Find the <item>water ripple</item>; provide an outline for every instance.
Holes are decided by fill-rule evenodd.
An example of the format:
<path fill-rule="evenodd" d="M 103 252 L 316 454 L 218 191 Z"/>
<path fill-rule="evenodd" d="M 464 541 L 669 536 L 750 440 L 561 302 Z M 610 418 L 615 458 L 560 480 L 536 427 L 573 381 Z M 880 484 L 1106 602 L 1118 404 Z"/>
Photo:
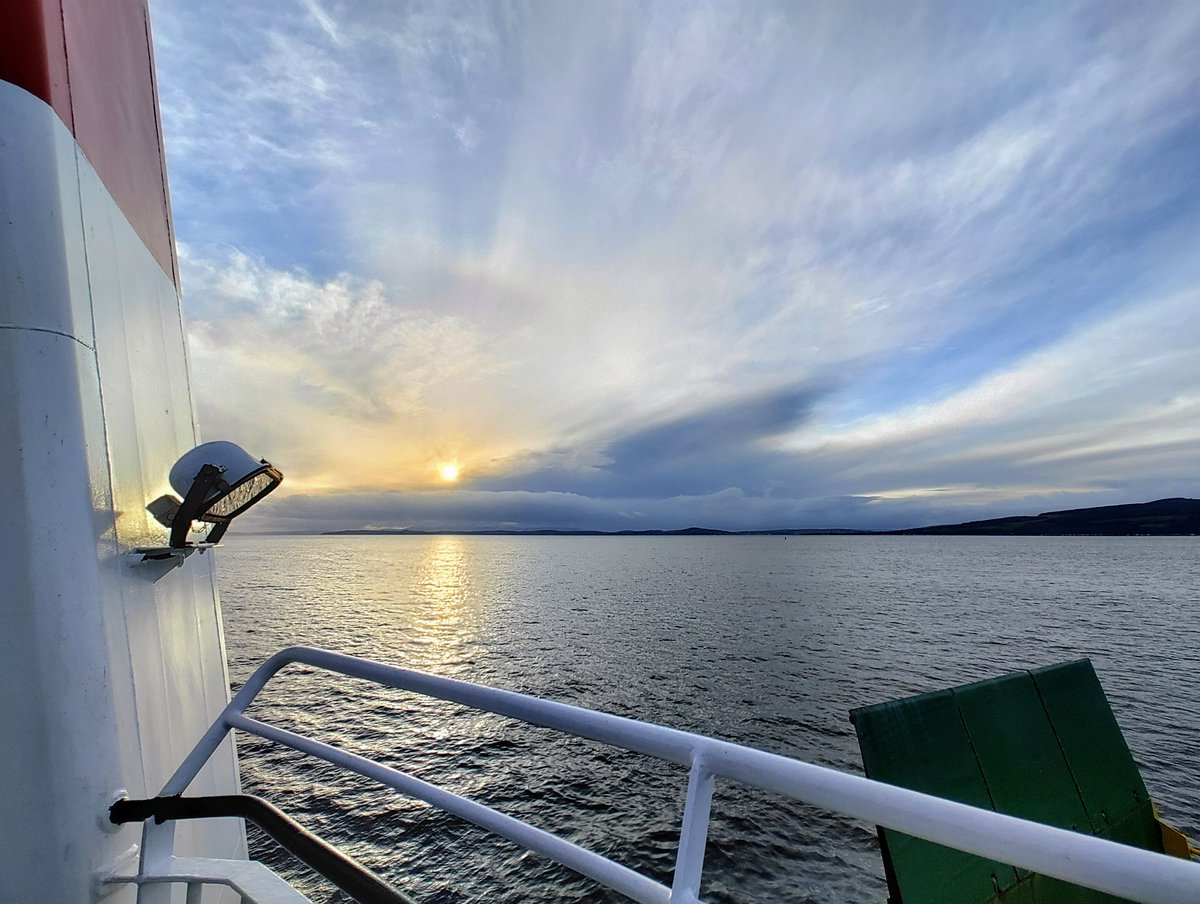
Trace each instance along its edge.
<path fill-rule="evenodd" d="M 857 773 L 862 765 L 848 711 L 857 706 L 1081 656 L 1091 656 L 1152 794 L 1166 814 L 1194 837 L 1200 834 L 1200 703 L 1195 674 L 1200 661 L 1200 558 L 1194 538 L 766 538 L 240 537 L 221 552 L 220 572 L 231 674 L 236 686 L 265 658 L 286 644 L 316 645 L 713 735 Z M 255 716 L 375 758 L 577 841 L 670 884 L 687 770 L 454 706 L 293 667 L 277 678 L 253 709 Z M 593 883 L 431 808 L 268 743 L 241 736 L 244 788 L 263 795 L 422 900 L 434 902 L 596 902 L 620 900 Z M 885 901 L 875 828 L 718 782 L 703 890 L 707 901 Z M 343 899 L 255 833 L 251 847 L 321 904 Z"/>

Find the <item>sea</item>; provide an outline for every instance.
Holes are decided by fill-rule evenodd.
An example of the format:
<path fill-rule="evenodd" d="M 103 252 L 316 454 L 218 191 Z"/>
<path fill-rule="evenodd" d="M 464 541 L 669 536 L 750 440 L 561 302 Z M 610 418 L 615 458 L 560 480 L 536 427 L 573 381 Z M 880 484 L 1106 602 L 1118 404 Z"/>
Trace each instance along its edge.
<path fill-rule="evenodd" d="M 232 687 L 236 690 L 260 662 L 287 644 L 312 645 L 701 733 L 861 775 L 862 765 L 849 711 L 860 706 L 1076 658 L 1090 656 L 1150 791 L 1165 817 L 1196 838 L 1200 829 L 1200 538 L 837 536 L 596 537 L 594 536 L 231 536 L 219 554 L 218 569 Z M 670 884 L 687 780 L 686 769 L 472 710 L 292 666 L 270 684 L 249 714 L 384 762 L 571 839 Z M 595 883 L 435 809 L 306 756 L 239 734 L 243 790 L 263 796 L 421 902 L 598 902 L 626 900 Z M 874 826 L 718 781 L 701 890 L 707 902 L 884 902 L 887 896 Z M 252 830 L 250 848 L 320 904 L 349 900 Z"/>

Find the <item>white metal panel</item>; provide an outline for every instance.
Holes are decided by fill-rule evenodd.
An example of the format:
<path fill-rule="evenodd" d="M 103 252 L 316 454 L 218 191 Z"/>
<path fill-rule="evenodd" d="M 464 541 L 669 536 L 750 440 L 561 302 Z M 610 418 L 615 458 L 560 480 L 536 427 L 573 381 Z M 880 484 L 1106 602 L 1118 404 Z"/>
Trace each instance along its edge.
<path fill-rule="evenodd" d="M 80 156 L 80 194 L 98 367 L 101 380 L 117 544 L 122 548 L 166 544 L 167 532 L 146 511 L 147 502 L 170 490 L 166 477 L 173 462 L 197 443 L 186 361 L 186 342 L 176 288 L 130 226 L 95 173 Z M 128 661 L 135 693 L 138 748 L 147 792 L 157 787 L 229 698 L 212 554 L 190 557 L 181 568 L 159 575 L 151 571 L 124 572 L 118 581 L 128 646 L 114 655 Z M 227 858 L 245 857 L 244 833 L 236 820 L 209 824 L 190 823 L 178 828 L 179 852 Z M 232 739 L 199 782 L 201 793 L 234 793 L 238 788 Z"/>
<path fill-rule="evenodd" d="M 185 343 L 174 286 L 152 257 L 86 161 L 81 161 L 79 181 L 96 348 L 102 383 L 119 541 L 128 545 L 165 545 L 167 532 L 146 510 L 147 502 L 170 490 L 166 475 L 178 457 L 197 444 L 184 365 Z"/>
<path fill-rule="evenodd" d="M 109 796 L 122 785 L 121 740 L 116 734 L 104 616 L 99 595 L 98 523 L 105 513 L 93 504 L 105 502 L 102 489 L 92 484 L 86 445 L 87 420 L 99 421 L 99 397 L 92 353 L 72 339 L 50 332 L 0 329 L 0 417 L 6 433 L 0 449 L 0 600 L 0 694 L 8 723 L 0 734 L 0 823 L 5 864 L 0 870 L 0 901 L 87 901 L 91 873 L 138 839 L 134 833 L 106 834 L 97 822 Z M 34 872 L 28 865 L 49 862 L 54 869 Z"/>
<path fill-rule="evenodd" d="M 0 514 L 0 697 L 14 716 L 0 746 L 0 901 L 88 901 L 91 873 L 138 841 L 136 831 L 108 832 L 102 825 L 105 809 L 118 787 L 137 795 L 153 793 L 229 698 L 212 555 L 193 556 L 174 572 L 131 567 L 125 554 L 132 546 L 165 544 L 166 532 L 149 517 L 144 505 L 165 490 L 170 465 L 196 441 L 182 323 L 174 285 L 141 243 L 53 110 L 17 87 L 0 81 Z M 240 820 L 180 827 L 180 853 L 226 858 L 246 856 Z M 238 786 L 232 741 L 196 785 L 209 793 L 232 793 Z M 50 857 L 52 871 L 26 869 Z M 107 900 L 132 901 L 129 888 Z"/>
<path fill-rule="evenodd" d="M 72 135 L 44 102 L 8 82 L 0 82 L 0 154 L 6 165 L 0 168 L 0 211 L 19 211 L 19 220 L 10 214 L 0 225 L 0 326 L 46 330 L 71 336 L 91 347 L 92 329 L 76 172 L 75 143 Z"/>

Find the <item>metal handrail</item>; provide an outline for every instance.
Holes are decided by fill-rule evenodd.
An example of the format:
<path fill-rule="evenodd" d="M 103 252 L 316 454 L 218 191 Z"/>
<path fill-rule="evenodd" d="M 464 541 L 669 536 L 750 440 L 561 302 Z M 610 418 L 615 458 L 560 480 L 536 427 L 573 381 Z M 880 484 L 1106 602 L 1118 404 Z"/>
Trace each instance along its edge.
<path fill-rule="evenodd" d="M 172 796 L 141 800 L 123 798 L 110 805 L 109 820 L 117 825 L 150 820 L 160 823 L 170 820 L 234 817 L 246 819 L 257 826 L 285 849 L 361 904 L 415 904 L 410 898 L 261 798 L 252 795 L 239 794 L 196 797 Z"/>
<path fill-rule="evenodd" d="M 727 778 L 962 851 L 1147 904 L 1200 900 L 1200 864 L 979 808 L 700 735 L 310 647 L 290 647 L 267 659 L 249 678 L 163 788 L 160 796 L 181 795 L 231 729 L 237 728 L 328 761 L 456 815 L 594 879 L 644 904 L 696 904 L 698 896 L 715 777 Z M 691 767 L 673 882 L 670 888 L 594 852 L 391 767 L 245 716 L 244 711 L 275 674 L 294 662 L 490 712 Z M 164 827 L 147 824 L 143 858 L 170 855 L 171 835 L 155 837 Z"/>

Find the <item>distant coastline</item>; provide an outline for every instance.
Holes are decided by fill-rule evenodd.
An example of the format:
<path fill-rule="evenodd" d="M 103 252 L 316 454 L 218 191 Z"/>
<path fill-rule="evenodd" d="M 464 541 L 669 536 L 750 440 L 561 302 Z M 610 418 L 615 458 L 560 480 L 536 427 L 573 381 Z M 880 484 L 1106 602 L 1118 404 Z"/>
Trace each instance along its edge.
<path fill-rule="evenodd" d="M 354 529 L 322 532 L 322 535 L 403 535 L 426 536 L 446 535 L 469 536 L 575 536 L 650 537 L 675 536 L 785 536 L 812 535 L 859 535 L 880 533 L 873 531 L 846 529 L 782 529 L 735 531 L 696 527 L 674 530 L 623 530 L 619 531 L 539 529 L 535 530 L 423 530 L 401 529 Z"/>
<path fill-rule="evenodd" d="M 828 528 L 749 530 L 738 531 L 699 527 L 671 530 L 464 530 L 366 529 L 327 531 L 321 535 L 410 535 L 421 536 L 444 535 L 475 536 L 598 536 L 629 537 L 705 536 L 920 535 L 1026 536 L 1187 536 L 1200 534 L 1200 499 L 1168 498 L 1145 503 L 1117 505 L 1048 512 L 1032 516 L 1021 516 L 885 531 Z"/>

